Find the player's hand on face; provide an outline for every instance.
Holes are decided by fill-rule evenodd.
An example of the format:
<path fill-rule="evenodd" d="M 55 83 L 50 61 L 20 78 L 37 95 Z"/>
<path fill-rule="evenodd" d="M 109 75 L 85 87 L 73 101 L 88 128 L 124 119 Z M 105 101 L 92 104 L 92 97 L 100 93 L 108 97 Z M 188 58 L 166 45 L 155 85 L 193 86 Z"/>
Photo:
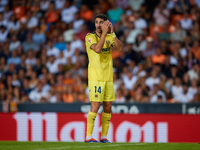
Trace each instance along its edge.
<path fill-rule="evenodd" d="M 114 32 L 114 28 L 111 22 L 109 22 L 109 26 L 111 30 L 110 29 L 110 33 L 113 33 Z"/>
<path fill-rule="evenodd" d="M 103 34 L 104 33 L 108 33 L 109 31 L 109 21 L 107 20 L 108 21 L 104 21 L 101 27 L 102 29 Z"/>

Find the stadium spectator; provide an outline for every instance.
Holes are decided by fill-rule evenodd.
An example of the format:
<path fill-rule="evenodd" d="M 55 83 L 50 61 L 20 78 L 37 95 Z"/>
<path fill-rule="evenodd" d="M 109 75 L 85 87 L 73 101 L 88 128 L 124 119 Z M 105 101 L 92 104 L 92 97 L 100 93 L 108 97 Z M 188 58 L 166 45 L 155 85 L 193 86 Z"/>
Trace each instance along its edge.
<path fill-rule="evenodd" d="M 27 54 L 27 59 L 26 57 L 25 63 L 26 65 L 29 64 L 33 66 L 35 66 L 36 62 L 36 58 L 33 56 L 35 55 L 33 50 L 30 49 Z"/>
<path fill-rule="evenodd" d="M 123 14 L 123 10 L 121 8 L 117 7 L 116 1 L 115 0 L 111 2 L 111 7 L 107 12 L 108 17 L 111 22 L 116 23 L 114 22 L 119 22 L 120 20 L 121 15 Z"/>
<path fill-rule="evenodd" d="M 26 27 L 26 25 L 22 23 L 21 23 L 19 27 L 19 30 L 16 31 L 18 31 L 17 36 L 19 40 L 19 41 L 23 42 L 26 41 L 27 35 L 29 31 Z"/>
<path fill-rule="evenodd" d="M 158 32 L 154 32 L 152 36 L 153 40 L 152 42 L 153 46 L 157 48 L 157 47 L 161 47 L 161 40 L 159 38 L 159 33 Z"/>
<path fill-rule="evenodd" d="M 63 101 L 66 103 L 70 103 L 74 102 L 74 97 L 75 93 L 73 96 L 72 86 L 68 86 L 67 88 L 66 86 L 64 92 L 63 97 Z"/>
<path fill-rule="evenodd" d="M 71 60 L 72 60 L 72 64 L 75 64 L 78 60 L 79 62 L 81 58 L 80 51 L 77 47 L 74 52 L 74 56 L 73 54 Z M 84 63 L 84 62 L 83 61 L 83 63 Z"/>
<path fill-rule="evenodd" d="M 6 71 L 7 71 L 8 67 L 6 64 L 6 60 L 5 57 L 0 57 L 0 79 Z"/>
<path fill-rule="evenodd" d="M 28 11 L 27 14 L 25 21 L 22 23 L 26 23 L 28 29 L 33 29 L 33 28 L 38 26 L 38 19 L 35 15 L 34 12 L 30 11 Z"/>
<path fill-rule="evenodd" d="M 12 33 L 14 33 L 18 31 L 20 27 L 21 23 L 19 22 L 15 16 L 15 15 L 12 14 L 9 18 L 7 26 L 9 30 L 10 33 L 14 32 Z"/>
<path fill-rule="evenodd" d="M 89 9 L 87 5 L 83 4 L 82 6 L 81 4 L 80 11 L 80 18 L 81 18 L 86 22 L 90 21 L 92 18 L 93 14 L 92 10 Z"/>
<path fill-rule="evenodd" d="M 170 40 L 170 36 L 169 29 L 168 31 L 169 25 L 168 24 L 164 24 L 163 27 L 163 32 L 159 33 L 159 39 L 165 41 L 169 41 Z"/>
<path fill-rule="evenodd" d="M 66 49 L 66 45 L 64 41 L 63 35 L 60 35 L 58 38 L 58 42 L 53 46 L 55 47 L 61 51 L 65 50 Z"/>
<path fill-rule="evenodd" d="M 199 103 L 200 101 L 200 85 L 197 85 L 197 92 L 194 96 L 192 101 L 189 102 L 195 103 Z"/>
<path fill-rule="evenodd" d="M 53 2 L 51 2 L 50 1 L 49 6 L 44 16 L 46 18 L 46 22 L 48 26 L 47 25 L 47 30 L 48 32 L 51 26 L 52 25 L 57 22 L 59 18 L 59 14 L 58 13 L 56 9 L 55 11 L 55 6 Z"/>
<path fill-rule="evenodd" d="M 70 0 L 66 0 L 64 6 L 64 8 L 61 12 L 61 20 L 66 23 L 68 24 L 72 22 L 73 20 L 74 22 L 74 15 L 77 11 L 78 13 L 78 10 L 76 6 L 72 5 Z"/>
<path fill-rule="evenodd" d="M 145 77 L 140 77 L 137 81 L 135 85 L 134 86 L 134 87 L 132 91 L 130 91 L 131 99 L 130 98 L 129 102 L 144 103 L 148 103 L 149 101 L 149 96 L 148 94 L 149 90 L 147 86 L 145 84 Z"/>
<path fill-rule="evenodd" d="M 58 92 L 62 93 L 63 92 L 64 92 L 66 86 L 65 85 L 63 82 L 63 75 L 62 74 L 58 74 L 56 78 L 55 90 Z"/>
<path fill-rule="evenodd" d="M 182 14 L 186 11 L 189 11 L 190 7 L 190 2 L 187 0 L 178 0 L 176 1 L 175 2 L 175 9 L 174 13 L 181 14 Z"/>
<path fill-rule="evenodd" d="M 66 42 L 66 48 L 63 52 L 65 58 L 71 57 L 70 58 L 73 56 L 74 52 L 74 50 L 72 50 L 71 45 L 71 43 L 70 42 Z"/>
<path fill-rule="evenodd" d="M 192 94 L 194 96 L 197 92 L 197 86 L 198 84 L 197 79 L 193 79 L 191 82 L 191 86 L 188 88 L 188 92 Z"/>
<path fill-rule="evenodd" d="M 129 3 L 128 2 L 130 1 L 126 0 L 116 0 L 116 3 L 117 7 L 118 7 L 124 10 L 127 10 L 129 6 Z"/>
<path fill-rule="evenodd" d="M 54 86 L 51 86 L 49 92 L 48 97 L 47 95 L 47 100 L 51 103 L 56 103 L 57 102 L 56 93 Z"/>
<path fill-rule="evenodd" d="M 37 86 L 37 88 L 30 92 L 29 97 L 32 102 L 36 103 L 40 103 L 42 100 L 42 98 L 45 98 L 46 99 L 48 95 L 48 93 L 43 91 L 42 88 L 42 86 L 43 88 L 42 83 L 39 83 Z"/>
<path fill-rule="evenodd" d="M 82 41 L 78 38 L 77 34 L 73 34 L 72 36 L 72 40 L 70 46 L 73 52 L 74 51 L 76 50 L 74 49 L 79 49 L 79 51 L 83 52 L 83 45 Z"/>
<path fill-rule="evenodd" d="M 127 28 L 124 32 L 124 33 L 126 37 L 126 43 L 131 43 L 131 44 L 135 43 L 136 39 L 138 35 L 143 33 L 144 32 L 140 29 L 135 28 L 135 26 L 133 22 L 131 21 L 128 22 L 128 27 Z"/>
<path fill-rule="evenodd" d="M 139 29 L 143 29 L 145 31 L 147 28 L 147 23 L 145 19 L 141 17 L 141 16 L 140 12 L 135 12 L 134 15 L 135 19 L 134 22 L 135 28 Z"/>
<path fill-rule="evenodd" d="M 152 91 L 150 93 L 150 102 L 152 103 L 156 103 L 161 101 L 162 103 L 166 103 L 166 96 L 164 92 L 160 90 L 157 84 L 154 84 L 153 87 Z"/>
<path fill-rule="evenodd" d="M 9 20 L 12 15 L 13 15 L 13 11 L 11 10 L 9 5 L 7 4 L 5 7 L 3 14 L 4 20 Z"/>
<path fill-rule="evenodd" d="M 139 11 L 142 5 L 145 1 L 143 0 L 129 0 L 129 5 L 130 5 L 132 10 L 135 11 Z"/>
<path fill-rule="evenodd" d="M 79 12 L 76 12 L 74 15 L 75 20 L 74 20 L 73 24 L 73 28 L 75 31 L 75 33 L 78 33 L 80 30 L 82 25 L 84 24 L 84 20 L 80 18 Z"/>
<path fill-rule="evenodd" d="M 159 64 L 163 64 L 164 60 L 165 62 L 166 57 L 163 53 L 162 55 L 161 49 L 158 47 L 157 46 L 155 55 L 153 55 L 151 56 L 152 62 L 152 63 L 157 64 L 158 63 Z"/>
<path fill-rule="evenodd" d="M 33 50 L 36 52 L 37 51 L 39 51 L 39 45 L 37 45 L 34 41 L 33 43 L 32 37 L 32 33 L 29 32 L 28 34 L 27 32 L 26 39 L 23 43 L 22 46 L 23 46 L 23 50 L 25 53 L 29 51 L 28 50 L 32 49 Z"/>
<path fill-rule="evenodd" d="M 115 33 L 117 37 L 119 37 L 120 40 L 121 38 L 124 42 L 124 39 L 122 39 L 123 37 L 123 32 L 121 28 L 121 22 L 115 22 L 114 27 Z"/>
<path fill-rule="evenodd" d="M 47 0 L 41 0 L 40 3 L 40 9 L 42 12 L 46 12 L 49 6 L 49 3 L 51 3 Z"/>
<path fill-rule="evenodd" d="M 155 24 L 158 25 L 162 25 L 170 23 L 169 22 L 169 14 L 170 16 L 169 10 L 165 8 L 165 4 L 162 2 L 160 2 L 158 6 L 154 11 L 153 18 L 154 16 Z"/>
<path fill-rule="evenodd" d="M 47 56 L 51 56 L 52 55 L 57 58 L 58 57 L 60 52 L 58 48 L 54 47 L 52 42 L 50 41 L 52 40 L 49 40 L 46 45 L 47 52 Z"/>
<path fill-rule="evenodd" d="M 172 86 L 171 91 L 172 94 L 174 98 L 181 94 L 183 91 L 182 83 L 181 82 L 181 78 L 180 77 L 176 77 L 175 80 L 175 85 Z"/>
<path fill-rule="evenodd" d="M 145 82 L 146 86 L 148 86 L 148 88 L 152 89 L 154 85 L 159 83 L 160 79 L 157 74 L 156 70 L 155 69 L 151 71 L 151 76 L 146 79 Z"/>
<path fill-rule="evenodd" d="M 0 26 L 7 26 L 7 20 L 5 18 L 4 20 L 3 13 L 0 13 Z"/>
<path fill-rule="evenodd" d="M 190 50 L 193 54 L 196 60 L 200 60 L 200 47 L 198 39 L 197 41 L 196 39 L 193 43 L 192 48 L 191 46 Z"/>
<path fill-rule="evenodd" d="M 83 68 L 81 66 L 81 62 L 78 60 L 77 60 L 74 65 L 74 67 L 69 70 L 72 74 L 73 79 L 76 75 L 78 75 L 82 76 Z"/>
<path fill-rule="evenodd" d="M 115 103 L 124 103 L 126 100 L 123 94 L 123 90 L 119 88 L 116 90 L 116 98 Z"/>
<path fill-rule="evenodd" d="M 64 56 L 63 51 L 60 51 L 58 58 L 57 57 L 56 61 L 58 64 L 58 66 L 61 64 L 63 65 L 66 64 L 66 58 Z M 60 67 L 58 67 L 58 68 L 59 68 Z"/>
<path fill-rule="evenodd" d="M 50 86 L 47 80 L 49 78 L 43 77 L 41 77 L 39 82 L 41 83 L 43 87 L 42 86 L 42 91 L 47 92 L 48 94 L 50 87 Z"/>
<path fill-rule="evenodd" d="M 9 64 L 14 63 L 15 65 L 19 65 L 21 63 L 21 59 L 18 55 L 17 57 L 17 53 L 16 50 L 14 50 L 11 52 L 11 56 L 7 61 L 8 66 Z"/>
<path fill-rule="evenodd" d="M 164 92 L 166 96 L 166 98 L 169 98 L 170 94 L 170 92 L 166 85 L 167 79 L 166 75 L 164 74 L 163 73 L 160 77 L 160 81 L 158 85 L 160 90 Z"/>
<path fill-rule="evenodd" d="M 126 88 L 126 89 L 131 90 L 136 82 L 138 78 L 136 77 L 138 76 L 132 75 L 132 72 L 128 71 L 127 74 L 123 75 L 122 78 L 124 84 Z"/>
<path fill-rule="evenodd" d="M 154 40 L 152 39 L 147 39 L 146 47 L 147 48 L 143 50 L 145 51 L 142 52 L 143 57 L 145 57 L 145 58 L 149 56 L 151 57 L 151 56 L 155 55 L 156 49 L 155 51 L 155 46 L 154 48 L 152 41 Z"/>
<path fill-rule="evenodd" d="M 29 94 L 32 90 L 29 86 L 29 81 L 26 77 L 23 81 L 21 90 L 21 94 L 22 96 L 26 95 L 30 95 Z"/>
<path fill-rule="evenodd" d="M 138 36 L 137 34 L 136 40 L 133 46 L 133 49 L 137 52 L 141 52 L 145 50 L 146 48 L 147 43 L 145 39 L 144 40 L 144 35 L 140 34 Z"/>
<path fill-rule="evenodd" d="M 62 9 L 64 5 L 66 0 L 58 0 L 56 1 L 55 2 L 55 8 L 58 10 Z"/>
<path fill-rule="evenodd" d="M 58 72 L 58 63 L 53 55 L 51 55 L 51 57 L 50 55 L 47 63 L 46 66 L 48 68 L 49 72 L 54 74 Z"/>
<path fill-rule="evenodd" d="M 183 42 L 184 38 L 185 40 L 186 35 L 186 31 L 182 29 L 181 28 L 180 22 L 176 22 L 175 24 L 175 28 L 177 28 L 174 30 L 177 30 L 172 33 L 171 34 L 170 39 L 173 41 L 178 41 Z"/>
<path fill-rule="evenodd" d="M 192 102 L 193 96 L 192 94 L 188 92 L 188 86 L 185 84 L 183 84 L 183 89 L 182 93 L 176 96 L 175 99 L 177 102 L 184 103 L 189 103 L 191 100 Z"/>
<path fill-rule="evenodd" d="M 180 58 L 179 53 L 177 49 L 174 49 L 172 55 L 171 54 L 170 58 L 169 62 L 170 60 L 170 65 L 174 65 L 177 66 L 178 65 L 178 61 Z"/>
<path fill-rule="evenodd" d="M 21 43 L 18 39 L 17 41 L 17 36 L 14 34 L 11 39 L 13 41 L 10 42 L 9 49 L 11 51 L 18 49 L 21 45 Z"/>
<path fill-rule="evenodd" d="M 78 38 L 83 42 L 85 40 L 85 36 L 91 31 L 89 31 L 86 23 L 85 23 L 81 26 L 81 30 L 77 33 Z"/>
<path fill-rule="evenodd" d="M 34 71 L 33 71 L 30 77 L 29 86 L 30 89 L 34 89 L 37 85 L 39 82 L 38 78 L 37 77 L 37 73 Z"/>
<path fill-rule="evenodd" d="M 182 29 L 188 30 L 192 28 L 192 21 L 189 17 L 189 14 L 186 12 L 184 12 L 184 18 L 180 20 L 182 21 L 180 21 Z"/>
<path fill-rule="evenodd" d="M 73 28 L 73 23 L 69 23 L 68 25 L 68 29 L 63 33 L 65 43 L 66 42 L 71 42 L 72 41 L 72 37 L 75 32 L 75 30 Z M 79 32 L 80 32 L 83 25 L 82 25 Z"/>
<path fill-rule="evenodd" d="M 199 78 L 199 73 L 200 69 L 198 64 L 196 63 L 197 64 L 193 64 L 192 68 L 189 70 L 187 71 L 189 72 L 187 72 L 190 78 L 190 80 L 197 79 Z"/>
<path fill-rule="evenodd" d="M 45 43 L 46 39 L 45 35 L 43 34 L 45 33 L 40 32 L 40 30 L 37 26 L 37 29 L 36 27 L 32 36 L 32 38 L 33 42 L 37 44 L 37 45 L 41 45 L 41 44 Z"/>
<path fill-rule="evenodd" d="M 8 34 L 9 30 L 4 26 L 2 24 L 0 27 L 0 43 L 5 42 L 7 39 Z"/>

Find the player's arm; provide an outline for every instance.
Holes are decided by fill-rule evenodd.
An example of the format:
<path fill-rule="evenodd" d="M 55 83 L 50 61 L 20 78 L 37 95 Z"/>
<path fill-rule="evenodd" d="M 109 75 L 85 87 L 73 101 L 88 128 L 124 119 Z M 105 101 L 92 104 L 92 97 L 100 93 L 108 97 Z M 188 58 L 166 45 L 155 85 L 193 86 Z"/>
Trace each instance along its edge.
<path fill-rule="evenodd" d="M 91 47 L 91 49 L 93 49 L 96 53 L 100 53 L 103 47 L 105 40 L 107 34 L 109 30 L 109 21 L 104 21 L 102 25 L 101 24 L 102 32 L 100 39 L 97 44 L 93 44 Z"/>
<path fill-rule="evenodd" d="M 109 23 L 109 24 L 111 28 L 111 33 L 113 37 L 114 43 L 112 44 L 115 49 L 119 51 L 122 51 L 123 50 L 123 46 L 121 42 L 116 36 L 114 32 L 114 29 L 112 23 Z"/>

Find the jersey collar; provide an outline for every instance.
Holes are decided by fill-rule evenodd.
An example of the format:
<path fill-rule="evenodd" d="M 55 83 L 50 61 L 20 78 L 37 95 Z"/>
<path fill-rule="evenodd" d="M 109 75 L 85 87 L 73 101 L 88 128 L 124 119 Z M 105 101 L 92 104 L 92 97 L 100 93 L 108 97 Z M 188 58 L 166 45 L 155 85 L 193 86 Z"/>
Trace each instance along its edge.
<path fill-rule="evenodd" d="M 95 30 L 93 33 L 94 34 L 95 34 L 100 38 L 96 32 Z"/>

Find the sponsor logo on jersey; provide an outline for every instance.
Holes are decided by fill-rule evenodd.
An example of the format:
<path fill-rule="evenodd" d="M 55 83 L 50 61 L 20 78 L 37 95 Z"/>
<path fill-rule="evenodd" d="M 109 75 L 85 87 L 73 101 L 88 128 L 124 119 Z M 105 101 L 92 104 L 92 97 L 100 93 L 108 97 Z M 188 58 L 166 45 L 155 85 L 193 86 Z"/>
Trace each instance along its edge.
<path fill-rule="evenodd" d="M 104 48 L 103 47 L 102 52 L 109 52 L 110 51 L 110 47 L 106 48 Z"/>

